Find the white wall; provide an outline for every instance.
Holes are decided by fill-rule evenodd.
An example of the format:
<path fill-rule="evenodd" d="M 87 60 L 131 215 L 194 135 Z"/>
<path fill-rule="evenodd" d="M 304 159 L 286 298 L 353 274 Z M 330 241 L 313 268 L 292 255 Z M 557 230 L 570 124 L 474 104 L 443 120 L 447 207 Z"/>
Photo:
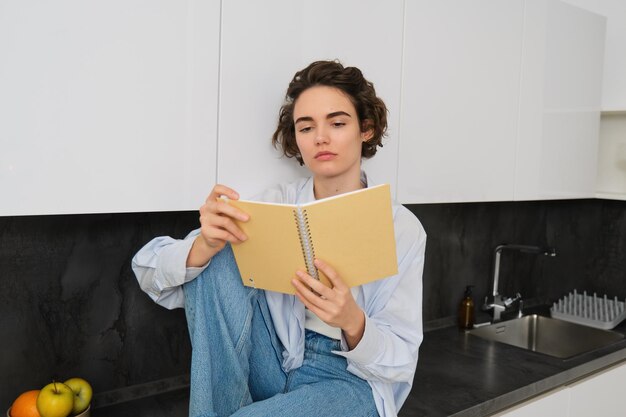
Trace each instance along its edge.
<path fill-rule="evenodd" d="M 607 114 L 603 115 L 601 121 L 599 155 L 598 162 L 601 169 L 598 170 L 598 183 L 597 187 L 598 197 L 613 199 L 626 199 L 626 113 L 616 114 Z"/>

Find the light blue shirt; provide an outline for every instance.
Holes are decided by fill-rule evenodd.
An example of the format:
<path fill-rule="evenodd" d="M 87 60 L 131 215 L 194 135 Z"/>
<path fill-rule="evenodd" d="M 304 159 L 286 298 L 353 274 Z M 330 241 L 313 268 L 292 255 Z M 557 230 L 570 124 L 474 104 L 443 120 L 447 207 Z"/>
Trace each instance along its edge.
<path fill-rule="evenodd" d="M 342 351 L 334 352 L 347 358 L 349 371 L 367 381 L 371 386 L 379 415 L 383 417 L 395 416 L 410 392 L 417 363 L 419 347 L 423 338 L 422 321 L 422 278 L 426 238 L 426 233 L 418 220 L 408 209 L 394 202 L 392 206 L 399 272 L 395 276 L 365 284 L 356 291 L 356 302 L 363 309 L 366 318 L 364 334 L 358 345 L 351 351 L 342 339 Z M 200 232 L 197 228 L 181 241 L 168 237 L 157 237 L 144 246 L 132 259 L 132 266 L 141 287 L 155 302 L 169 309 L 184 307 L 184 297 L 182 284 L 197 277 L 208 264 L 200 268 L 186 268 L 186 261 L 193 241 Z M 295 296 L 267 291 L 265 293 L 277 334 L 285 349 L 283 353 L 283 368 L 287 371 L 300 367 L 303 362 L 305 310 L 304 306 Z M 269 202 L 293 204 L 315 201 L 312 178 L 304 178 L 296 182 L 280 185 L 263 193 L 253 200 Z"/>

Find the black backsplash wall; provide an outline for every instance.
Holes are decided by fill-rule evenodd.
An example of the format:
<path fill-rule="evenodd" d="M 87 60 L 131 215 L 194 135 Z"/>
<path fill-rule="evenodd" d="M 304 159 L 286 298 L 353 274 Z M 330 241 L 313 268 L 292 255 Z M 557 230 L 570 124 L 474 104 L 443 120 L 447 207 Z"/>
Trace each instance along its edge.
<path fill-rule="evenodd" d="M 129 265 L 135 252 L 154 236 L 167 235 L 181 238 L 197 225 L 197 212 L 175 213 L 158 213 L 50 216 L 0 217 L 0 320 L 2 351 L 0 358 L 0 410 L 5 407 L 23 390 L 39 388 L 54 378 L 62 379 L 80 375 L 91 381 L 97 393 L 184 374 L 189 370 L 190 348 L 183 310 L 169 311 L 156 305 L 139 288 Z M 558 255 L 554 258 L 504 251 L 501 266 L 501 292 L 508 295 L 519 291 L 525 298 L 557 298 L 573 288 L 626 297 L 626 202 L 602 200 L 569 200 L 532 202 L 414 205 L 408 206 L 421 220 L 428 234 L 424 282 L 424 321 L 430 321 L 455 315 L 465 285 L 475 285 L 475 300 L 478 305 L 490 289 L 493 250 L 500 242 L 555 246 Z"/>
<path fill-rule="evenodd" d="M 417 205 L 408 206 L 422 222 L 428 234 L 424 280 L 424 321 L 455 315 L 465 285 L 475 285 L 474 300 L 478 306 L 492 289 L 493 251 L 499 243 L 513 243 L 554 247 L 557 252 L 556 258 L 510 251 L 502 251 L 500 267 L 500 293 L 511 296 L 520 292 L 524 298 L 547 298 L 553 301 L 574 288 L 626 298 L 626 202 L 594 199 L 526 202 Z"/>
<path fill-rule="evenodd" d="M 183 238 L 197 223 L 198 217 L 196 213 L 161 213 L 0 217 L 0 320 L 2 351 L 0 358 L 0 411 L 24 390 L 41 388 L 54 378 L 61 381 L 74 376 L 81 376 L 91 382 L 96 393 L 188 373 L 191 351 L 183 310 L 169 311 L 154 304 L 139 288 L 131 269 L 131 258 L 137 250 L 154 236 L 165 234 Z"/>

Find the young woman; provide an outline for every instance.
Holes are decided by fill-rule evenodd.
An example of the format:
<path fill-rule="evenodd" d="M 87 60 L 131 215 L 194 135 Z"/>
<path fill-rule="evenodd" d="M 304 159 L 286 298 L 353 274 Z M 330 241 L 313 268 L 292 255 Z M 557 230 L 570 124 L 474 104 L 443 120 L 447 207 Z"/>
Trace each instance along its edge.
<path fill-rule="evenodd" d="M 330 280 L 334 287 L 326 287 L 303 271 L 294 271 L 295 296 L 243 287 L 230 246 L 248 239 L 233 220 L 248 221 L 248 215 L 219 200 L 219 195 L 238 200 L 237 192 L 223 185 L 216 185 L 200 210 L 200 227 L 181 241 L 162 236 L 149 242 L 133 259 L 133 268 L 142 289 L 158 303 L 168 308 L 185 307 L 192 345 L 190 416 L 396 416 L 410 391 L 422 338 L 422 276 L 426 235 L 419 221 L 403 206 L 393 203 L 393 211 L 399 273 L 394 276 L 349 289 L 331 265 L 318 258 L 316 265 Z M 255 200 L 281 203 L 303 203 L 360 189 L 374 184 L 361 169 L 361 159 L 374 156 L 386 131 L 386 108 L 360 70 L 332 61 L 319 61 L 296 73 L 289 86 L 273 141 L 287 157 L 294 157 L 310 171 L 312 177 L 268 189 Z"/>

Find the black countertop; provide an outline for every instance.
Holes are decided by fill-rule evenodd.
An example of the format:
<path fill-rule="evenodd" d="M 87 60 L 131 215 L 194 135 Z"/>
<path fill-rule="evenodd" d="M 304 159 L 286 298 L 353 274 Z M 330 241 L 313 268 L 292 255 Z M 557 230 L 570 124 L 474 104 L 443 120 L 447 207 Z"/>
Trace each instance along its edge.
<path fill-rule="evenodd" d="M 469 417 L 486 416 L 620 362 L 626 359 L 626 338 L 610 346 L 564 360 L 499 343 L 487 341 L 459 330 L 448 323 L 447 327 L 425 332 L 412 391 L 398 417 L 435 417 L 442 416 Z M 92 417 L 161 417 L 186 417 L 188 413 L 188 376 L 172 379 L 166 384 L 147 384 L 134 392 L 116 393 L 101 393 L 92 413 Z M 626 321 L 614 330 L 626 335 Z"/>
<path fill-rule="evenodd" d="M 420 355 L 412 391 L 400 413 L 399 417 L 444 416 L 465 417 L 486 416 L 620 362 L 626 359 L 626 339 L 597 350 L 566 359 L 560 359 L 500 343 L 488 341 L 458 330 L 454 325 L 442 329 L 426 332 L 420 351 Z M 623 322 L 615 330 L 626 335 L 626 326 Z"/>

